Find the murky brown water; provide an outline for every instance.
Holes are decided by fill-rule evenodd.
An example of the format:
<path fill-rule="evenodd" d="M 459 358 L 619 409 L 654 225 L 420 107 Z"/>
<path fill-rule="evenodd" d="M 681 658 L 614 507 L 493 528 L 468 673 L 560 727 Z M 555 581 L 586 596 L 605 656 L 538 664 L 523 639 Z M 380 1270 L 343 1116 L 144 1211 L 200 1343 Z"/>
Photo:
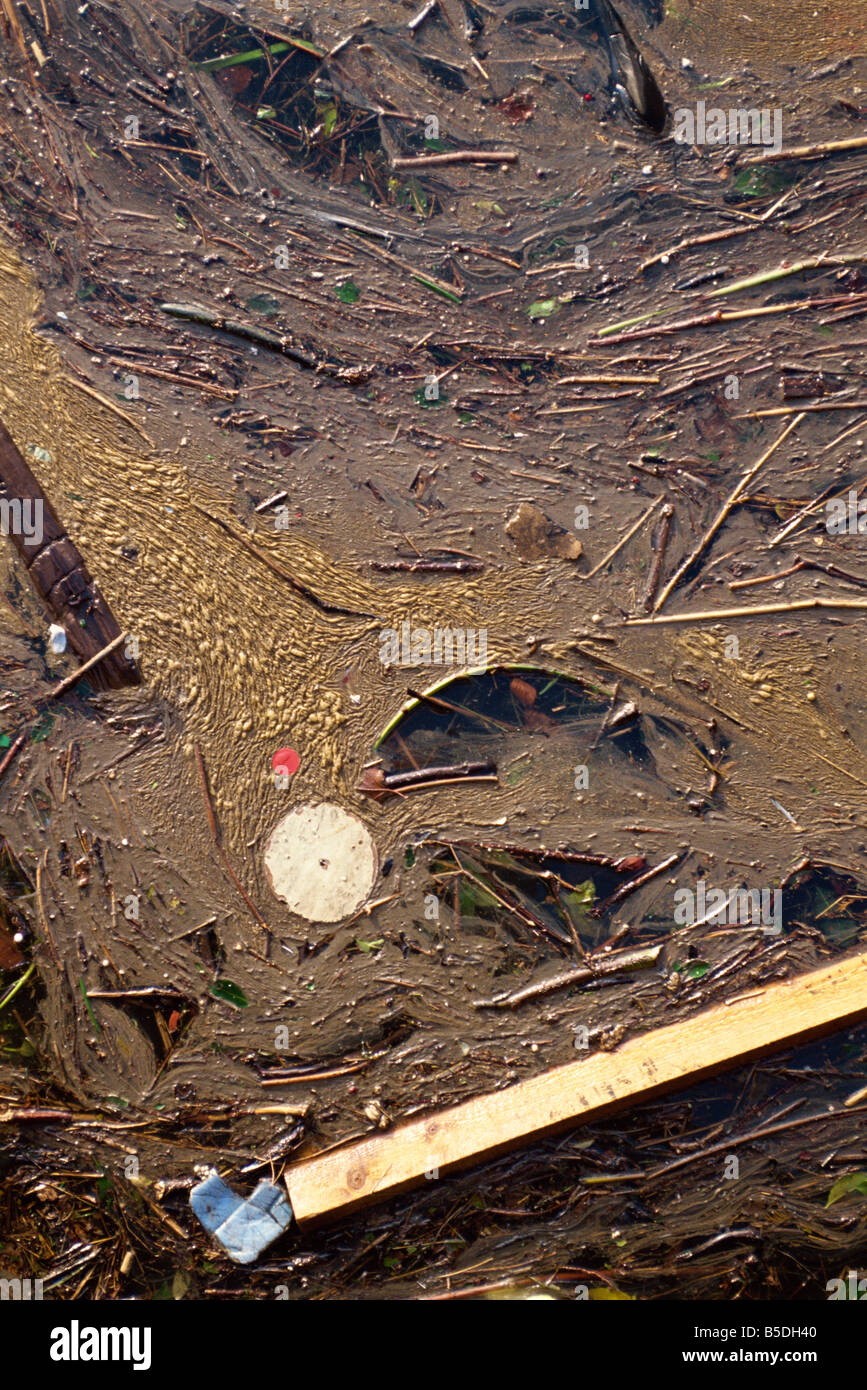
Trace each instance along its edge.
<path fill-rule="evenodd" d="M 657 39 L 679 57 L 688 57 L 698 66 L 720 78 L 749 65 L 759 77 L 780 75 L 783 71 L 810 71 L 827 61 L 863 55 L 867 38 L 867 12 L 859 0 L 761 0 L 760 4 L 730 0 L 666 0 L 664 21 L 656 32 Z"/>
<path fill-rule="evenodd" d="M 437 834 L 574 846 L 653 862 L 688 847 L 680 872 L 779 879 L 805 855 L 851 866 L 864 852 L 867 716 L 857 687 L 864 619 L 853 613 L 648 628 L 619 625 L 639 608 L 653 554 L 644 530 L 598 577 L 584 577 L 662 490 L 677 508 L 669 568 L 689 553 L 737 477 L 773 441 L 780 423 L 742 417 L 777 398 L 780 362 L 860 336 L 858 318 L 832 326 L 785 316 L 609 348 L 594 335 L 659 303 L 669 318 L 697 308 L 674 283 L 716 265 L 726 280 L 863 240 L 863 194 L 841 168 L 839 196 L 815 187 L 815 165 L 794 180 L 791 221 L 751 228 L 773 199 L 742 202 L 729 172 L 701 158 L 680 162 L 606 111 L 606 65 L 597 48 L 491 21 L 479 78 L 466 45 L 443 23 L 424 35 L 425 50 L 464 73 L 458 93 L 412 67 L 395 34 L 393 7 L 371 7 L 384 39 L 350 46 L 337 69 L 341 103 L 368 83 L 388 109 L 435 110 L 455 140 L 519 148 L 518 166 L 442 169 L 429 177 L 427 215 L 373 194 L 350 158 L 316 179 L 257 136 L 227 91 L 217 91 L 207 148 L 272 189 L 267 198 L 210 193 L 141 148 L 120 161 L 98 97 L 87 109 L 87 137 L 50 126 L 66 156 L 81 161 L 81 205 L 38 243 L 44 208 L 9 215 L 0 254 L 0 402 L 13 437 L 50 453 L 38 473 L 122 624 L 140 640 L 145 689 L 97 707 L 160 721 L 165 737 L 93 781 L 128 745 L 77 702 L 59 710 L 49 738 L 29 749 L 1 824 L 40 882 L 70 981 L 41 959 L 52 1023 L 71 1049 L 55 1066 L 86 1078 L 82 1093 L 176 1107 L 182 1098 L 262 1100 L 257 1064 L 274 1066 L 274 1023 L 290 1019 L 290 1060 L 324 1061 L 382 1046 L 355 1077 L 286 1090 L 314 1102 L 320 1143 L 369 1127 L 361 1105 L 382 1101 L 392 1118 L 573 1057 L 567 1021 L 613 1024 L 701 1006 L 700 986 L 672 1002 L 654 977 L 635 1012 L 632 992 L 546 1004 L 495 1019 L 472 1006 L 501 983 L 499 955 L 443 916 L 437 954 L 424 915 L 427 860 L 406 863 L 407 844 Z M 605 782 L 580 802 L 573 773 L 589 740 L 569 728 L 514 729 L 499 756 L 508 775 L 480 787 L 440 787 L 376 805 L 356 791 L 363 767 L 413 684 L 426 687 L 449 672 L 382 665 L 381 629 L 485 628 L 489 663 L 534 663 L 590 680 L 680 729 L 655 745 L 659 769 Z M 679 3 L 642 39 L 671 104 L 693 101 L 705 69 L 735 104 L 778 96 L 819 139 L 858 132 L 857 117 L 832 114 L 839 95 L 858 108 L 859 68 L 802 87 L 802 68 L 865 46 L 861 7 L 772 6 L 778 30 L 743 18 L 758 7 Z M 396 899 L 333 932 L 292 917 L 270 891 L 261 860 L 267 833 L 291 805 L 334 800 L 363 818 L 390 873 L 373 897 Z M 814 415 L 760 477 L 757 505 L 734 513 L 697 586 L 680 591 L 672 608 L 746 601 L 727 584 L 771 570 L 775 499 L 804 499 L 861 465 L 859 434 L 836 446 L 837 417 Z M 113 1078 L 76 991 L 81 976 L 90 988 L 170 983 L 201 1010 L 163 1068 Z M 196 299 L 249 316 L 252 295 L 277 295 L 275 324 L 341 359 L 379 364 L 369 386 L 355 391 L 157 313 L 158 302 Z M 556 385 L 563 373 L 634 373 L 660 389 L 743 352 L 744 406 L 735 409 L 712 383 L 669 401 L 647 387 L 626 399 Z M 591 509 L 583 562 L 519 560 L 505 525 L 527 500 L 570 532 L 579 501 Z M 111 847 L 107 886 L 80 892 L 59 870 L 52 847 L 82 830 Z M 369 562 L 452 546 L 484 562 L 479 575 L 376 574 Z M 199 745 L 227 853 L 276 938 L 269 962 L 264 933 L 217 865 L 196 768 Z M 751 232 L 644 276 L 640 262 L 681 238 L 721 227 Z M 835 592 L 834 581 L 803 573 L 745 595 L 797 599 Z M 28 700 L 37 700 L 44 672 L 39 644 L 26 648 L 18 619 L 4 610 L 0 623 L 29 668 Z M 142 400 L 125 402 L 110 357 L 169 371 L 175 382 L 142 376 Z M 312 21 L 323 48 L 348 34 L 362 10 L 349 3 Z M 324 614 L 266 566 L 269 558 L 326 601 L 373 617 Z M 706 756 L 716 718 L 726 737 L 723 784 L 709 797 Z M 386 227 L 392 238 L 363 239 L 315 217 L 336 212 Z M 302 762 L 287 791 L 273 785 L 271 754 L 290 745 Z M 230 405 L 176 380 L 193 370 L 239 394 Z M 75 385 L 75 372 L 139 423 L 155 445 Z M 254 508 L 280 489 L 289 492 L 289 531 Z M 208 991 L 217 973 L 244 991 L 246 1009 L 216 1003 Z M 539 947 L 516 964 L 515 985 L 559 957 Z M 117 906 L 133 890 L 145 899 L 142 925 L 125 925 Z M 222 960 L 210 960 L 193 928 L 213 918 Z M 814 553 L 852 569 L 858 558 L 818 536 Z M 774 967 L 808 962 L 820 948 L 805 936 Z M 430 408 L 417 397 L 430 373 L 442 373 L 443 401 Z M 498 105 L 519 87 L 533 110 L 529 121 Z M 273 247 L 288 243 L 293 259 L 284 280 L 273 266 Z M 247 1121 L 233 1142 L 263 1146 L 263 1127 Z M 590 276 L 569 262 L 581 241 L 591 246 Z M 24 792 L 37 788 L 46 796 L 45 827 Z M 859 349 L 841 349 L 833 365 L 853 372 Z M 35 603 L 21 599 L 31 634 L 41 632 Z M 751 984 L 752 959 L 722 989 Z M 60 796 L 72 743 L 82 754 Z M 531 303 L 557 302 L 549 317 L 528 314 Z M 430 276 L 453 286 L 452 300 L 430 288 Z M 765 305 L 766 288 L 737 304 Z M 348 277 L 358 301 L 336 294 Z"/>

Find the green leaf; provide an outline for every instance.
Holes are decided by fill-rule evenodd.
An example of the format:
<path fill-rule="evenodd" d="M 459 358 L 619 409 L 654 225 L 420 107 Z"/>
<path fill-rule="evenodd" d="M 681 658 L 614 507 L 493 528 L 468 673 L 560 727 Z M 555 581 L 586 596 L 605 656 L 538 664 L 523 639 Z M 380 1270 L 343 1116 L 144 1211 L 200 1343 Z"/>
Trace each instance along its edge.
<path fill-rule="evenodd" d="M 352 304 L 357 302 L 360 297 L 360 291 L 354 282 L 351 278 L 342 282 L 336 289 L 336 294 L 339 300 L 345 304 Z"/>
<path fill-rule="evenodd" d="M 595 886 L 592 880 L 587 880 L 573 890 L 561 894 L 561 901 L 574 925 L 578 927 L 587 925 L 587 920 L 595 900 Z"/>
<path fill-rule="evenodd" d="M 862 928 L 860 922 L 851 917 L 841 917 L 832 919 L 824 918 L 819 920 L 817 924 L 837 947 L 843 948 L 856 940 Z"/>
<path fill-rule="evenodd" d="M 338 116 L 337 108 L 335 103 L 331 103 L 325 110 L 323 114 L 324 120 L 324 135 L 329 138 L 336 127 Z"/>
<path fill-rule="evenodd" d="M 531 319 L 546 319 L 558 312 L 560 306 L 556 298 L 535 301 L 527 307 L 526 311 Z"/>
<path fill-rule="evenodd" d="M 92 1023 L 97 1033 L 102 1031 L 100 1026 L 97 1020 L 91 1004 L 83 977 L 80 977 L 79 981 L 81 993 L 88 1013 Z"/>
<path fill-rule="evenodd" d="M 616 1288 L 605 1286 L 593 1286 L 588 1291 L 588 1299 L 595 1301 L 634 1301 L 634 1297 Z"/>
<path fill-rule="evenodd" d="M 265 52 L 264 48 L 258 47 L 239 54 L 229 55 L 207 60 L 193 65 L 200 70 L 214 72 L 233 66 L 264 58 Z M 291 45 L 285 41 L 269 45 L 268 52 L 272 55 L 288 51 Z M 296 46 L 301 46 L 301 41 L 296 41 Z"/>
<path fill-rule="evenodd" d="M 844 1176 L 836 1181 L 831 1189 L 826 1202 L 826 1209 L 852 1192 L 856 1192 L 863 1195 L 867 1195 L 867 1172 L 863 1171 Z"/>
<path fill-rule="evenodd" d="M 275 106 L 261 106 L 257 109 L 256 116 L 256 120 L 266 120 L 275 119 L 277 114 Z"/>
<path fill-rule="evenodd" d="M 758 167 L 751 169 L 745 169 L 738 174 L 734 181 L 735 190 L 745 196 L 752 197 L 763 197 L 779 193 L 791 182 L 778 171 L 769 168 Z"/>
<path fill-rule="evenodd" d="M 411 178 L 402 186 L 397 179 L 389 179 L 389 188 L 397 197 L 398 205 L 403 206 L 411 205 L 417 216 L 426 218 L 428 210 L 428 202 L 423 189 L 415 178 Z"/>
<path fill-rule="evenodd" d="M 368 941 L 362 940 L 356 936 L 355 944 L 359 950 L 366 954 L 374 953 L 381 949 L 384 944 L 384 938 L 379 938 Z"/>
<path fill-rule="evenodd" d="M 414 279 L 450 301 L 457 303 L 461 303 L 461 296 L 453 292 L 444 286 L 428 278 L 421 273 L 417 272 L 411 277 Z"/>
<path fill-rule="evenodd" d="M 495 907 L 499 906 L 498 900 L 479 883 L 462 877 L 460 883 L 460 908 L 462 913 L 472 914 L 475 910 Z"/>
<path fill-rule="evenodd" d="M 229 980 L 217 980 L 210 986 L 210 994 L 214 997 L 235 1007 L 241 1009 L 248 1006 L 248 1001 L 241 988 Z"/>

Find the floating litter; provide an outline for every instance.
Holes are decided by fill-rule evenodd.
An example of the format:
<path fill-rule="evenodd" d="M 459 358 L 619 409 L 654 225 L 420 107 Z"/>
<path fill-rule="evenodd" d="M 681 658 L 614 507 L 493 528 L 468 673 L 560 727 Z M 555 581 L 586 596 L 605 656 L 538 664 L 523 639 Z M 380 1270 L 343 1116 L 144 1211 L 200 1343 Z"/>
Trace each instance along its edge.
<path fill-rule="evenodd" d="M 305 804 L 291 811 L 278 822 L 271 834 L 265 853 L 265 864 L 273 890 L 292 910 L 311 922 L 335 922 L 358 909 L 369 895 L 377 874 L 377 853 L 369 832 L 360 820 L 334 803 Z"/>

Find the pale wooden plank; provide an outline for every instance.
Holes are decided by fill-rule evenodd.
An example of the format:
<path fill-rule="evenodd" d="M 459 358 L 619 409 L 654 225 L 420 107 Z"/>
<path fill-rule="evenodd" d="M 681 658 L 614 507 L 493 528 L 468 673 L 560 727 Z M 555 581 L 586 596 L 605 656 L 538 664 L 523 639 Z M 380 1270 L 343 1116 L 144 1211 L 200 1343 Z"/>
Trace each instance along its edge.
<path fill-rule="evenodd" d="M 296 1220 L 302 1224 L 349 1211 L 415 1186 L 436 1168 L 440 1175 L 499 1154 L 519 1144 L 612 1112 L 757 1056 L 850 1024 L 867 1013 L 867 952 L 816 970 L 631 1039 L 612 1052 L 596 1053 L 510 1087 L 410 1121 L 336 1151 L 295 1165 L 287 1172 L 287 1185 Z"/>

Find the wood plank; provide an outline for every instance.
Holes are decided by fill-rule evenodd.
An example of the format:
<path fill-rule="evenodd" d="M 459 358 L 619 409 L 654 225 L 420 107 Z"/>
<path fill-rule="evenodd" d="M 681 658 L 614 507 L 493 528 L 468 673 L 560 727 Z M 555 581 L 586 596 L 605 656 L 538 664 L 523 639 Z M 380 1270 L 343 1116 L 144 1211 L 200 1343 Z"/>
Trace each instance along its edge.
<path fill-rule="evenodd" d="M 630 1039 L 614 1051 L 597 1053 L 521 1082 L 513 1086 L 407 1122 L 335 1152 L 301 1162 L 289 1169 L 285 1177 L 295 1217 L 301 1225 L 346 1213 L 420 1184 L 436 1168 L 441 1175 L 498 1155 L 518 1145 L 638 1103 L 756 1057 L 844 1027 L 867 1015 L 867 952 L 704 1011 L 695 1016 Z"/>
<path fill-rule="evenodd" d="M 120 650 L 120 627 L 87 569 L 83 558 L 69 537 L 36 478 L 0 419 L 0 499 L 22 508 L 26 504 L 26 516 L 31 523 L 36 517 L 29 504 L 41 505 L 41 527 L 36 526 L 34 536 L 10 532 L 10 539 L 20 555 L 36 592 L 54 617 L 64 625 L 70 648 L 83 664 L 114 642 L 109 655 L 89 670 L 89 680 L 98 690 L 141 683 L 141 673 L 136 662 Z"/>

